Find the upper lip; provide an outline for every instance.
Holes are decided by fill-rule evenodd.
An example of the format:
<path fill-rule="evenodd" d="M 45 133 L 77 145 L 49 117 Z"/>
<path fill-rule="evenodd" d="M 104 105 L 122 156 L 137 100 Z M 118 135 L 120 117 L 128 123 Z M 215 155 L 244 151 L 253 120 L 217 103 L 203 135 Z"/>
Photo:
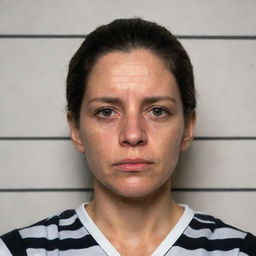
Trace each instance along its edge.
<path fill-rule="evenodd" d="M 128 158 L 124 159 L 114 164 L 114 165 L 127 164 L 133 164 L 142 163 L 147 164 L 151 164 L 154 162 L 145 159 L 139 158 L 132 159 Z"/>

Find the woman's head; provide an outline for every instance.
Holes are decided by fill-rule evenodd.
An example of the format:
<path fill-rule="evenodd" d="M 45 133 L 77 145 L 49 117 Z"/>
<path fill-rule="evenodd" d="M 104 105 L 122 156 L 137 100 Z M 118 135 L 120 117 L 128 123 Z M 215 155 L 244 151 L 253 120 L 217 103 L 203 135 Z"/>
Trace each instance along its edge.
<path fill-rule="evenodd" d="M 94 176 L 94 188 L 106 188 L 116 194 L 128 197 L 139 197 L 147 195 L 161 187 L 166 187 L 168 192 L 170 176 L 176 166 L 180 152 L 188 147 L 193 137 L 195 99 L 192 68 L 187 55 L 176 39 L 163 28 L 155 24 L 137 19 L 130 20 L 118 20 L 99 28 L 89 35 L 71 61 L 67 82 L 68 114 L 72 140 L 78 151 L 84 153 L 90 169 Z"/>
<path fill-rule="evenodd" d="M 106 25 L 101 26 L 88 35 L 78 50 L 70 61 L 69 70 L 67 78 L 67 87 L 66 91 L 67 103 L 67 109 L 74 121 L 79 125 L 79 118 L 82 99 L 86 90 L 88 78 L 95 64 L 100 57 L 108 53 L 116 51 L 129 52 L 135 49 L 146 49 L 151 51 L 162 59 L 166 65 L 168 69 L 174 76 L 179 87 L 183 108 L 185 120 L 189 117 L 190 114 L 196 106 L 193 70 L 188 56 L 186 52 L 175 36 L 170 33 L 167 29 L 152 22 L 147 21 L 137 18 L 132 19 L 118 19 Z"/>

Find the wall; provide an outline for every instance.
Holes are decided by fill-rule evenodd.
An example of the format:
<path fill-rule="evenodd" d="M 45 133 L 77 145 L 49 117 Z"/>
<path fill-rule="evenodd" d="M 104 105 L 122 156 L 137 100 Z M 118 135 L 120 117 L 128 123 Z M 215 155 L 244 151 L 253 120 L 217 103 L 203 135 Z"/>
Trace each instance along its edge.
<path fill-rule="evenodd" d="M 252 0 L 215 0 L 172 0 L 125 0 L 121 1 L 113 0 L 104 1 L 94 0 L 46 0 L 42 1 L 24 0 L 0 0 L 0 89 L 0 168 L 0 233 L 29 224 L 67 208 L 73 208 L 90 198 L 90 178 L 82 156 L 75 151 L 68 137 L 69 133 L 65 118 L 65 78 L 69 59 L 83 41 L 84 36 L 97 26 L 110 21 L 115 18 L 137 16 L 158 22 L 167 27 L 180 38 L 190 55 L 194 65 L 199 104 L 196 137 L 190 150 L 185 152 L 174 176 L 174 196 L 178 202 L 189 204 L 192 208 L 212 214 L 235 226 L 256 233 L 256 118 L 255 114 L 256 104 L 255 98 L 256 94 L 256 2 Z"/>

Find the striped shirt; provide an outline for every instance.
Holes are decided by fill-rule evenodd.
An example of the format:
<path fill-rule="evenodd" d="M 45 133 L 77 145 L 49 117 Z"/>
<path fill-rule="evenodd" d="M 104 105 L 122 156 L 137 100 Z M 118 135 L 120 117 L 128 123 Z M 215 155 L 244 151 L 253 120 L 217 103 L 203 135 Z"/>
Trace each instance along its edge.
<path fill-rule="evenodd" d="M 57 215 L 50 217 L 35 224 L 24 228 L 14 230 L 0 237 L 0 256 L 8 256 L 12 255 L 17 256 L 39 256 L 43 255 L 52 256 L 83 256 L 91 255 L 94 256 L 121 256 L 118 252 L 99 229 L 87 213 L 83 204 L 75 210 L 67 210 Z M 233 256 L 256 256 L 256 237 L 251 234 L 232 227 L 213 217 L 205 214 L 195 212 L 186 205 L 182 205 L 185 209 L 184 213 L 178 222 L 152 254 L 152 256 Z"/>

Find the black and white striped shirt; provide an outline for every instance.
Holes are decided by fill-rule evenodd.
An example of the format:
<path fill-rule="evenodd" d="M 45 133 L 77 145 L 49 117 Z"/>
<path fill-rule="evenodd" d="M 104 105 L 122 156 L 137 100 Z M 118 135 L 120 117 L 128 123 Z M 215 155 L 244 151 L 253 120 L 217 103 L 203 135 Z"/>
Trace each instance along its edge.
<path fill-rule="evenodd" d="M 118 252 L 112 245 L 98 228 L 89 216 L 83 204 L 75 210 L 67 210 L 59 214 L 41 221 L 31 226 L 12 231 L 0 237 L 0 256 L 8 256 L 12 255 L 17 256 L 42 256 L 40 255 L 54 256 L 58 255 L 65 256 L 84 256 L 88 255 L 93 256 L 121 256 Z M 175 226 L 152 254 L 152 256 L 249 256 L 256 256 L 256 237 L 249 233 L 239 230 L 224 223 L 220 220 L 208 215 L 200 213 L 196 213 L 186 205 L 183 205 L 185 210 L 183 215 Z"/>

